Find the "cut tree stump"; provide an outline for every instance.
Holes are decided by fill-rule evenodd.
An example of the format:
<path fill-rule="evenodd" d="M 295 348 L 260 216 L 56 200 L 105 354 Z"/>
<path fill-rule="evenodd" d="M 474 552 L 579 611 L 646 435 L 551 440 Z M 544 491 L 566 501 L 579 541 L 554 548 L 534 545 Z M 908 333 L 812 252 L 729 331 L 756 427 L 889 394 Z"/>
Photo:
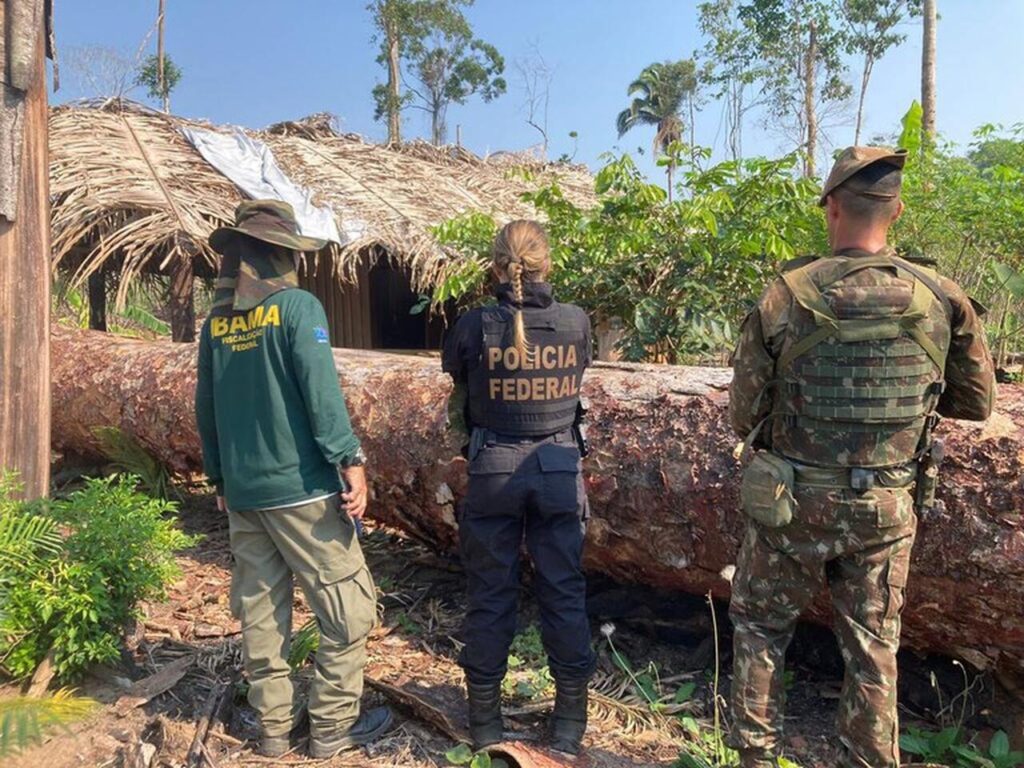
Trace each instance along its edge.
<path fill-rule="evenodd" d="M 587 374 L 583 390 L 590 403 L 591 454 L 585 462 L 592 517 L 588 526 L 586 567 L 623 581 L 726 598 L 744 523 L 737 502 L 740 467 L 732 455 L 736 442 L 726 420 L 728 369 L 616 364 L 598 366 Z M 994 668 L 1017 679 L 1024 677 L 1024 387 L 1002 385 L 995 414 L 985 425 L 947 421 L 939 428 L 948 443 L 940 494 L 946 510 L 921 521 L 904 617 L 904 640 L 911 647 L 961 657 L 980 668 Z M 451 386 L 436 357 L 335 349 L 335 360 L 358 434 L 368 454 L 373 493 L 369 514 L 439 548 L 451 551 L 457 541 L 456 506 L 466 487 L 465 468 L 458 437 L 446 432 L 446 400 Z M 190 345 L 135 341 L 92 332 L 55 329 L 53 336 L 53 443 L 58 451 L 95 454 L 94 426 L 120 427 L 179 474 L 201 472 L 200 447 L 193 414 L 196 348 Z M 828 601 L 823 596 L 807 615 L 820 623 L 829 621 Z"/>

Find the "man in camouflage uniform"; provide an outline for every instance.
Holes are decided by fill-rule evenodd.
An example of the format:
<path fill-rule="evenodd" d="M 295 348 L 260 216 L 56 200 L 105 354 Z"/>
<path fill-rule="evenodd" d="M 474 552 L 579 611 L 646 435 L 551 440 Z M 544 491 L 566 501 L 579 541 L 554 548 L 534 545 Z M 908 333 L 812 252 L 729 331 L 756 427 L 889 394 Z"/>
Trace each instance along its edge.
<path fill-rule="evenodd" d="M 846 667 L 838 721 L 841 766 L 895 768 L 899 765 L 896 684 L 900 618 L 917 521 L 915 498 L 925 509 L 930 502 L 915 493 L 920 462 L 927 466 L 937 416 L 976 420 L 988 418 L 994 398 L 994 372 L 978 311 L 959 286 L 918 262 L 903 261 L 887 244 L 888 228 L 904 210 L 899 195 L 905 152 L 856 146 L 842 152 L 826 182 L 820 202 L 825 207 L 832 257 L 792 261 L 768 288 L 745 321 L 735 355 L 730 410 L 733 428 L 758 452 L 744 477 L 744 508 L 750 518 L 734 576 L 731 615 L 735 627 L 731 741 L 746 768 L 776 765 L 782 750 L 784 656 L 798 618 L 827 582 L 835 610 L 837 635 Z M 759 489 L 756 472 L 773 479 Z"/>

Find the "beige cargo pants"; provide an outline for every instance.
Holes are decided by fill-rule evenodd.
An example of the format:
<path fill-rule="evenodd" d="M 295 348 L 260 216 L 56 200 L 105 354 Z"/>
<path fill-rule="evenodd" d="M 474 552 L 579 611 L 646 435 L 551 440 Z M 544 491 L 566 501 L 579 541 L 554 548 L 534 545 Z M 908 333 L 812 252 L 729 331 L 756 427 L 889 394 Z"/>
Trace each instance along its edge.
<path fill-rule="evenodd" d="M 250 683 L 248 701 L 258 712 L 266 736 L 286 736 L 300 710 L 287 661 L 292 631 L 293 579 L 297 580 L 322 630 L 308 705 L 312 735 L 323 739 L 349 727 L 358 718 L 366 654 L 366 637 L 377 621 L 375 588 L 356 534 L 354 523 L 341 508 L 338 495 L 328 499 L 278 510 L 229 512 L 230 543 L 234 561 L 231 595 L 231 610 L 241 623 L 244 667 Z"/>

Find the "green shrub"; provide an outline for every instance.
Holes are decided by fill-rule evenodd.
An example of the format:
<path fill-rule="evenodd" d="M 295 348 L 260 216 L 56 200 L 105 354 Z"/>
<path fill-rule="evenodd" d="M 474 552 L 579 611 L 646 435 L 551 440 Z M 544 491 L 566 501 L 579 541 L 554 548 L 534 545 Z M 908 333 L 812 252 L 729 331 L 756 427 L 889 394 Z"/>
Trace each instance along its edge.
<path fill-rule="evenodd" d="M 1024 752 L 1010 750 L 1009 740 L 1005 732 L 1001 731 L 996 732 L 991 739 L 986 751 L 975 745 L 974 739 L 968 739 L 963 729 L 958 726 L 951 726 L 938 731 L 931 731 L 910 727 L 900 737 L 900 747 L 904 752 L 915 755 L 925 761 L 960 768 L 1014 768 L 1024 763 Z"/>
<path fill-rule="evenodd" d="M 172 554 L 197 541 L 179 530 L 170 516 L 176 505 L 137 493 L 137 477 L 126 476 L 88 480 L 84 488 L 50 504 L 13 501 L 10 479 L 0 486 L 0 571 L 3 608 L 0 612 L 0 655 L 3 671 L 16 678 L 28 677 L 52 648 L 56 678 L 67 681 L 76 678 L 92 663 L 112 661 L 118 657 L 123 628 L 137 615 L 138 601 L 164 598 L 166 585 L 179 574 Z M 53 535 L 58 526 L 64 537 L 57 548 Z"/>
<path fill-rule="evenodd" d="M 536 700 L 552 694 L 554 690 L 554 681 L 547 663 L 547 654 L 544 648 L 539 629 L 534 623 L 516 634 L 511 645 L 508 661 L 508 672 L 502 683 L 502 690 L 506 696 L 523 700 Z"/>

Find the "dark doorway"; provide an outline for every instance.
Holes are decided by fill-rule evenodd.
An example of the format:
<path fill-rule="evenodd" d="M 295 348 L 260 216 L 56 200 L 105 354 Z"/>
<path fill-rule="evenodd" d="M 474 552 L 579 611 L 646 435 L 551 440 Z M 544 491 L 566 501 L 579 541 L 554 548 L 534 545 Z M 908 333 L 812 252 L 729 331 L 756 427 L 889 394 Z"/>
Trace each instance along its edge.
<path fill-rule="evenodd" d="M 421 295 L 413 290 L 408 269 L 397 263 L 388 256 L 381 256 L 371 269 L 369 276 L 370 304 L 374 348 L 396 350 L 439 350 L 444 326 L 444 318 L 437 316 L 432 316 L 427 309 L 413 314 L 412 309 L 421 303 Z"/>

